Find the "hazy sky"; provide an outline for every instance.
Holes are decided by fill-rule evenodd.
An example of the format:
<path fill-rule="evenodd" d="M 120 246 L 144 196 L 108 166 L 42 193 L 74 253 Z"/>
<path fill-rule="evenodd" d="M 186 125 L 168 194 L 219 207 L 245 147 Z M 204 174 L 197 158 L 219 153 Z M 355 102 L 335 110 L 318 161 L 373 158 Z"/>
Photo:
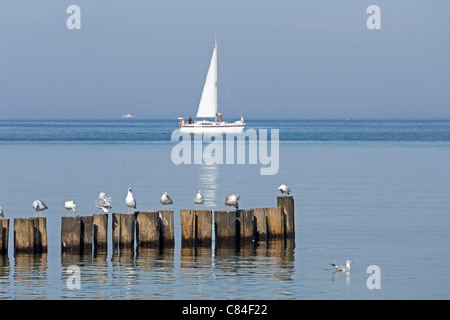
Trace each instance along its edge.
<path fill-rule="evenodd" d="M 174 117 L 195 115 L 212 53 L 214 34 L 217 33 L 219 54 L 233 98 L 244 117 L 357 118 L 450 118 L 450 4 L 449 0 L 417 1 L 395 0 L 308 0 L 277 1 L 245 0 L 134 0 L 130 1 L 78 0 L 17 0 L 1 2 L 0 7 L 0 117 L 118 117 L 127 112 L 143 117 Z M 229 121 L 238 117 L 219 74 L 219 109 Z M 74 4 L 81 8 L 81 30 L 70 30 L 66 27 L 67 7 Z M 377 4 L 381 10 L 381 30 L 369 30 L 366 25 L 368 5 Z"/>

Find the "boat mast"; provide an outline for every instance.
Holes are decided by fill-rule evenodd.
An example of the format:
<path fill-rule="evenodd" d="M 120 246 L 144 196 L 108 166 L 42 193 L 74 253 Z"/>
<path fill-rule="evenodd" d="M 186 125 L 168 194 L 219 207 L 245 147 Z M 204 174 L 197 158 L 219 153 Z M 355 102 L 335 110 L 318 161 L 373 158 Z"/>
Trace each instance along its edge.
<path fill-rule="evenodd" d="M 218 55 L 217 46 L 217 36 L 215 32 L 215 38 L 214 42 L 216 55 L 216 59 L 215 64 L 216 64 L 215 69 L 215 74 L 216 72 L 215 79 L 215 88 L 216 94 L 215 92 L 216 102 L 216 109 L 215 118 L 215 122 L 217 122 L 217 118 L 218 102 L 218 85 L 217 68 Z"/>

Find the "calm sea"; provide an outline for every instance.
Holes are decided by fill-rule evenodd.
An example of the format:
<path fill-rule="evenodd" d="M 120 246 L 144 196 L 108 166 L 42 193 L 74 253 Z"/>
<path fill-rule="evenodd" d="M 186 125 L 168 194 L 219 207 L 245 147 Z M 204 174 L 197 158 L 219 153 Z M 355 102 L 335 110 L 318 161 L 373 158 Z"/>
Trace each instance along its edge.
<path fill-rule="evenodd" d="M 450 293 L 450 152 L 450 121 L 268 120 L 249 119 L 247 129 L 279 129 L 279 169 L 276 175 L 261 175 L 262 164 L 190 164 L 175 165 L 170 158 L 175 143 L 170 141 L 171 133 L 178 128 L 177 120 L 126 119 L 25 120 L 2 119 L 0 123 L 0 205 L 11 222 L 9 255 L 0 259 L 0 299 L 331 299 L 450 299 Z M 157 210 L 161 208 L 159 197 L 166 190 L 174 200 L 176 245 L 173 249 L 141 251 L 137 254 L 115 254 L 111 251 L 101 256 L 73 256 L 60 254 L 60 217 L 67 214 L 63 206 L 64 199 L 71 198 L 77 202 L 79 216 L 98 212 L 93 201 L 102 190 L 112 197 L 113 212 L 126 212 L 125 199 L 128 187 L 132 187 L 137 201 L 137 210 Z M 206 209 L 224 210 L 225 194 L 241 193 L 240 208 L 275 207 L 279 184 L 289 185 L 295 198 L 295 246 L 273 242 L 239 250 L 185 250 L 181 248 L 179 210 L 194 208 L 193 199 L 197 190 L 203 190 Z M 35 216 L 31 204 L 36 198 L 44 201 L 50 208 L 43 213 L 47 218 L 49 249 L 47 255 L 14 257 L 12 219 Z M 67 286 L 67 268 L 73 265 L 80 266 L 80 289 L 70 290 Z M 380 267 L 380 289 L 369 289 L 367 267 L 373 265 Z M 355 262 L 350 273 L 335 273 L 329 263 L 343 264 L 347 258 Z"/>

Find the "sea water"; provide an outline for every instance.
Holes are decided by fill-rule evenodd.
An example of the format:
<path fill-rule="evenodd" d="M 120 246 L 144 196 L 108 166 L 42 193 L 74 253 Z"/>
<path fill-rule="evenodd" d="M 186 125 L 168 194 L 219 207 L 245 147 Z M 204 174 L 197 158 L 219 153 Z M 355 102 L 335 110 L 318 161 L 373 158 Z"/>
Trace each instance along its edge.
<path fill-rule="evenodd" d="M 247 129 L 279 129 L 279 169 L 276 175 L 260 175 L 260 164 L 175 165 L 170 158 L 175 143 L 169 139 L 179 123 L 175 119 L 1 119 L 0 124 L 0 205 L 11 222 L 9 254 L 0 259 L 0 299 L 396 299 L 450 299 L 450 277 L 447 272 L 450 257 L 450 121 L 388 120 L 278 120 L 248 119 Z M 62 205 L 68 197 L 76 201 L 78 215 L 91 215 L 98 212 L 94 201 L 101 191 L 112 197 L 112 212 L 128 212 L 124 199 L 130 186 L 137 201 L 137 210 L 157 210 L 161 208 L 159 197 L 166 190 L 174 201 L 175 247 L 162 250 L 141 250 L 137 253 L 115 253 L 110 249 L 106 255 L 77 256 L 60 254 L 60 217 L 68 214 Z M 279 184 L 289 185 L 295 198 L 295 243 L 287 245 L 278 242 L 262 243 L 250 248 L 216 250 L 212 247 L 195 250 L 181 248 L 179 210 L 195 208 L 193 200 L 197 190 L 201 190 L 205 198 L 205 210 L 225 210 L 225 194 L 241 193 L 240 208 L 275 207 Z M 31 203 L 37 199 L 44 201 L 50 207 L 42 214 L 47 217 L 48 254 L 35 256 L 13 255 L 13 219 L 35 216 Z M 380 271 L 380 289 L 369 289 L 367 267 L 377 265 Z M 80 267 L 80 288 L 71 290 L 68 284 L 70 266 Z M 336 273 L 330 263 L 344 264 L 347 259 L 354 261 L 350 273 Z"/>

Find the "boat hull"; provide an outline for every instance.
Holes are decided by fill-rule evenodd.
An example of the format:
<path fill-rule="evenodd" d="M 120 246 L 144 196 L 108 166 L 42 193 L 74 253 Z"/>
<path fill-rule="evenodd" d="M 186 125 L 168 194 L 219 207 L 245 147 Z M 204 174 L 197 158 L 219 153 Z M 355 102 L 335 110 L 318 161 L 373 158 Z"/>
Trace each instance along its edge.
<path fill-rule="evenodd" d="M 238 134 L 242 133 L 245 126 L 244 124 L 236 125 L 232 124 L 226 125 L 197 125 L 195 124 L 191 125 L 182 125 L 180 129 L 180 133 L 183 134 L 193 133 L 194 134 L 212 134 L 210 135 L 219 134 Z"/>

